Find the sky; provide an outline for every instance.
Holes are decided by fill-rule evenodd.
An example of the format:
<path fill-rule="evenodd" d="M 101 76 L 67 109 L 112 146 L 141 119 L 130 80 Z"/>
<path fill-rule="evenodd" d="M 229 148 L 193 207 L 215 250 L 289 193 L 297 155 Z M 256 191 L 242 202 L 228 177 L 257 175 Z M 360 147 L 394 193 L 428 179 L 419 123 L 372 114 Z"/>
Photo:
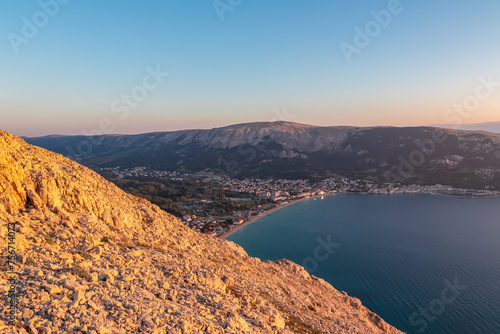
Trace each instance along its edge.
<path fill-rule="evenodd" d="M 283 120 L 317 125 L 404 126 L 500 122 L 500 44 L 498 39 L 500 4 L 498 0 L 456 1 L 406 0 L 373 1 L 293 0 L 189 0 L 133 1 L 59 0 L 22 1 L 7 0 L 0 3 L 0 128 L 18 135 L 132 133 L 218 127 L 236 123 Z"/>

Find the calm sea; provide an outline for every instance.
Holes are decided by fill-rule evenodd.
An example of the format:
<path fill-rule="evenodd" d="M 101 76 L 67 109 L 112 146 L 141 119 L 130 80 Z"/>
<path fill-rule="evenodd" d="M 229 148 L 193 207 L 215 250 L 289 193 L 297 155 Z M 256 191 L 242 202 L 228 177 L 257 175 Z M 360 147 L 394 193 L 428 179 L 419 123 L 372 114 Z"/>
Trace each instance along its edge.
<path fill-rule="evenodd" d="M 302 201 L 272 213 L 237 231 L 228 238 L 244 247 L 248 254 L 266 260 L 289 259 L 304 266 L 309 272 L 330 282 L 334 287 L 360 299 L 362 303 L 392 325 L 407 333 L 460 334 L 500 334 L 500 199 L 462 199 L 453 197 L 424 194 L 410 195 L 355 195 L 339 194 L 322 199 Z"/>

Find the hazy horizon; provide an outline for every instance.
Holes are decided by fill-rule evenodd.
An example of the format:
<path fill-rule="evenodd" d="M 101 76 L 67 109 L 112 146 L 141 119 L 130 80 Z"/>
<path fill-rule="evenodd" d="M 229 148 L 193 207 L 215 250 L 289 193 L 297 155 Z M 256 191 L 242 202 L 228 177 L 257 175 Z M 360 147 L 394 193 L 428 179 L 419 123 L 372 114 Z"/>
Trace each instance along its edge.
<path fill-rule="evenodd" d="M 500 133 L 500 122 L 486 122 L 488 123 L 465 124 L 459 125 L 459 126 L 451 124 L 437 124 L 423 125 L 407 126 L 410 127 L 436 127 L 459 130 L 476 131 L 484 131 L 494 133 Z M 248 122 L 231 124 L 227 124 L 215 127 L 209 127 L 205 128 L 201 127 L 195 128 L 187 128 L 166 130 L 138 132 L 120 133 L 111 133 L 108 135 L 135 135 L 159 132 L 172 132 L 177 131 L 200 130 L 208 130 L 216 128 L 220 128 L 245 124 L 258 123 L 265 123 L 270 121 L 257 121 L 255 122 Z M 32 138 L 50 136 L 73 136 L 86 135 L 82 133 L 67 133 L 61 132 L 59 133 L 50 133 L 38 135 L 26 135 L 11 133 L 20 137 Z M 381 127 L 396 127 L 398 126 L 386 125 L 366 126 L 348 125 L 344 124 L 338 125 L 321 125 L 298 122 L 290 122 L 293 123 L 322 127 L 358 127 L 362 128 Z M 277 122 L 276 120 L 271 122 Z"/>

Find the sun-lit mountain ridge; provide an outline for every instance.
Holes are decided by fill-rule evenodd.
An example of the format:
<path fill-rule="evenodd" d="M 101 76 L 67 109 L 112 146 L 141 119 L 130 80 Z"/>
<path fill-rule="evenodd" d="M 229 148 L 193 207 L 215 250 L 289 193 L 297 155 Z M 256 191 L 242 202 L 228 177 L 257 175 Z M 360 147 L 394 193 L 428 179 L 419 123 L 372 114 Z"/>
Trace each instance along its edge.
<path fill-rule="evenodd" d="M 18 263 L 18 312 L 14 327 L 8 326 L 5 317 L 0 323 L 1 333 L 130 333 L 134 332 L 157 333 L 293 333 L 299 331 L 311 333 L 400 333 L 364 307 L 358 300 L 336 290 L 323 280 L 310 275 L 301 267 L 289 261 L 265 262 L 249 257 L 242 248 L 230 242 L 203 236 L 184 227 L 179 220 L 143 199 L 128 195 L 92 171 L 62 156 L 28 144 L 13 135 L 0 131 L 0 227 L 2 235 L 7 235 L 8 227 L 15 223 L 15 257 Z M 2 288 L 5 292 L 10 287 L 4 282 L 8 275 L 5 260 L 2 264 Z M 6 310 L 8 300 L 2 298 L 2 307 Z M 4 242 L 1 253 L 8 251 Z"/>

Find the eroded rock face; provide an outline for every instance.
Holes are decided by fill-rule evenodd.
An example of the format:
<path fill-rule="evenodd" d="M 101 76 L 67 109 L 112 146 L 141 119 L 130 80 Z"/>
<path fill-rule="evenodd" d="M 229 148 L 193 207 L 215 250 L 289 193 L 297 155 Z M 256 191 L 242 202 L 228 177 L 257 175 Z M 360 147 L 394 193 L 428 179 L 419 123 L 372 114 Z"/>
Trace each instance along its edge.
<path fill-rule="evenodd" d="M 299 330 L 310 333 L 400 333 L 364 307 L 358 300 L 336 290 L 323 280 L 310 275 L 301 267 L 289 261 L 265 262 L 249 257 L 243 249 L 231 242 L 205 237 L 186 228 L 175 218 L 143 199 L 128 195 L 93 172 L 59 155 L 28 145 L 22 139 L 0 131 L 0 232 L 6 237 L 8 223 L 16 222 L 16 252 L 20 275 L 17 328 L 7 326 L 5 318 L 0 323 L 0 332 L 5 333 L 175 333 L 293 333 Z M 7 289 L 5 265 L 2 261 L 2 290 Z M 0 245 L 3 255 L 7 251 L 5 242 Z M 6 299 L 1 299 L 1 308 L 6 309 Z"/>

